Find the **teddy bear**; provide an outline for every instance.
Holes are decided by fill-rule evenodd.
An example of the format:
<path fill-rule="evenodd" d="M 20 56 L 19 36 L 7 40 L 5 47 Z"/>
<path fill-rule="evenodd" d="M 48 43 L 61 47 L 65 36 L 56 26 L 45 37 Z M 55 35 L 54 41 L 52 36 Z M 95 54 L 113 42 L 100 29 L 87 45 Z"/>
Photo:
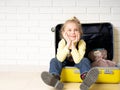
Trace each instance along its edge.
<path fill-rule="evenodd" d="M 99 48 L 101 49 L 93 49 L 93 50 L 89 52 L 88 57 L 92 62 L 91 66 L 94 67 L 115 67 L 116 66 L 116 62 L 112 61 L 107 59 L 107 50 L 103 48 Z"/>

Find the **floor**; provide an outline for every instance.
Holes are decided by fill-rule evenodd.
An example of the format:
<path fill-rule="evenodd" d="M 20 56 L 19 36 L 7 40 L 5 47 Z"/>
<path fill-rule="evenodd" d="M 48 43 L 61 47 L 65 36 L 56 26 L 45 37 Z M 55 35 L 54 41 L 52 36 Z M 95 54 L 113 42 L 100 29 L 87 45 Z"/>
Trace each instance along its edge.
<path fill-rule="evenodd" d="M 51 87 L 46 85 L 47 84 L 44 84 L 40 77 L 41 72 L 45 70 L 46 69 L 41 68 L 37 69 L 38 70 L 32 68 L 28 69 L 23 69 L 25 68 L 12 70 L 11 71 L 6 69 L 5 70 L 1 70 L 1 67 L 0 69 L 0 90 L 55 90 L 55 89 Z M 89 89 L 92 90 L 120 90 L 120 84 L 95 84 Z M 64 89 L 62 90 L 80 90 L 79 85 L 80 87 L 80 83 L 64 83 Z"/>

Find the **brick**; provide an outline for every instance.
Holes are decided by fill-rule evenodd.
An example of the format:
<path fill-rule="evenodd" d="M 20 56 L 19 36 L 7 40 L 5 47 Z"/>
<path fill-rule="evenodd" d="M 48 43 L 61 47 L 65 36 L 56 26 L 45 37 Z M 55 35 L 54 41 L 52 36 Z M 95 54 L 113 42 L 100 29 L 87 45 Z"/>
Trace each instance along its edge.
<path fill-rule="evenodd" d="M 90 14 L 88 13 L 92 14 L 90 13 L 101 14 L 110 14 L 110 8 L 106 7 L 95 7 L 97 8 L 93 7 L 89 7 L 88 9 L 87 7 L 87 13 Z"/>

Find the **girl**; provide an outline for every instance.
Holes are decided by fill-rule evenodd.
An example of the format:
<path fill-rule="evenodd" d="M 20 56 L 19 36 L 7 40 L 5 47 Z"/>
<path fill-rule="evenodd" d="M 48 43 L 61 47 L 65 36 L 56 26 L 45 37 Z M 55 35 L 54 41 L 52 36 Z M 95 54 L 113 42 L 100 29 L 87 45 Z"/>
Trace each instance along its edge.
<path fill-rule="evenodd" d="M 60 75 L 63 67 L 68 66 L 72 66 L 76 67 L 80 70 L 81 76 L 80 76 L 83 81 L 83 82 L 80 87 L 81 89 L 82 90 L 88 90 L 89 87 L 96 81 L 98 74 L 98 69 L 96 68 L 89 69 L 91 68 L 91 62 L 86 58 L 84 56 L 86 48 L 86 44 L 84 40 L 81 39 L 82 34 L 83 34 L 80 22 L 76 17 L 72 17 L 74 18 L 67 20 L 64 24 L 61 29 L 61 39 L 59 43 L 58 44 L 57 53 L 55 58 L 54 58 L 50 61 L 50 65 L 49 72 L 44 71 L 41 75 L 42 80 L 48 85 L 49 85 L 58 89 L 62 89 L 63 88 L 63 84 L 64 83 L 60 82 Z"/>

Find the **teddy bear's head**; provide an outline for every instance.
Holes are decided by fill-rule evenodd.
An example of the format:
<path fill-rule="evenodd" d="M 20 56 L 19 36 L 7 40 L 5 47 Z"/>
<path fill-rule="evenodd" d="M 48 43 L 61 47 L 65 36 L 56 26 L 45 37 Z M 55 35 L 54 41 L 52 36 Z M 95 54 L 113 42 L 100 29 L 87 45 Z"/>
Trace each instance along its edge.
<path fill-rule="evenodd" d="M 107 59 L 107 50 L 103 48 L 98 48 L 100 49 L 93 49 L 93 50 L 89 52 L 88 57 L 90 59 L 93 61 L 95 61 L 99 59 Z"/>

